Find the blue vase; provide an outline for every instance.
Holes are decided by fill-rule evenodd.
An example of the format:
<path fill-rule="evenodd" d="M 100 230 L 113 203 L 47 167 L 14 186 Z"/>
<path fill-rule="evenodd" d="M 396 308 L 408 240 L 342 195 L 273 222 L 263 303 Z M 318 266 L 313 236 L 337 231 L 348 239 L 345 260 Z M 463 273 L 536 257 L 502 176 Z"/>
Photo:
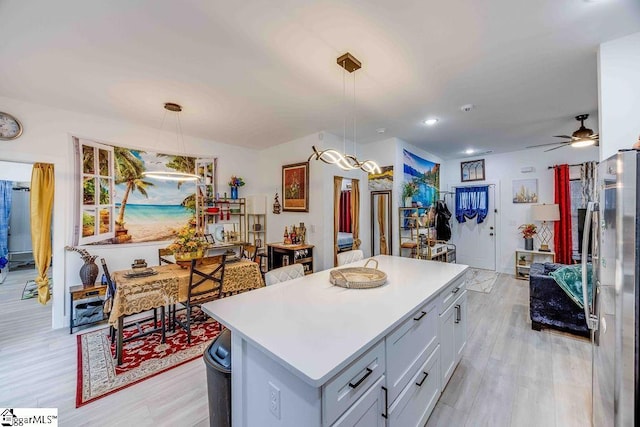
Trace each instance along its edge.
<path fill-rule="evenodd" d="M 230 189 L 231 199 L 238 199 L 238 187 L 232 186 Z"/>

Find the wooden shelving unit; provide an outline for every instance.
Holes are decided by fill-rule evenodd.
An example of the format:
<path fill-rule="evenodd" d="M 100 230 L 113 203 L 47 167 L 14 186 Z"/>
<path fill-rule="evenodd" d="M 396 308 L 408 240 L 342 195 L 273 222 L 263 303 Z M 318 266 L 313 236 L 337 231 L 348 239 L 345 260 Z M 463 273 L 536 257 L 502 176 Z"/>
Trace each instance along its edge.
<path fill-rule="evenodd" d="M 400 256 L 411 257 L 419 259 L 443 261 L 444 262 L 456 262 L 456 246 L 445 241 L 435 240 L 436 232 L 434 227 L 430 227 L 426 219 L 426 215 L 429 208 L 410 207 L 412 208 L 401 207 L 399 210 L 399 252 Z"/>
<path fill-rule="evenodd" d="M 535 262 L 555 262 L 555 252 L 550 252 L 535 250 L 529 250 L 519 249 L 515 251 L 515 279 L 528 280 L 531 265 Z"/>

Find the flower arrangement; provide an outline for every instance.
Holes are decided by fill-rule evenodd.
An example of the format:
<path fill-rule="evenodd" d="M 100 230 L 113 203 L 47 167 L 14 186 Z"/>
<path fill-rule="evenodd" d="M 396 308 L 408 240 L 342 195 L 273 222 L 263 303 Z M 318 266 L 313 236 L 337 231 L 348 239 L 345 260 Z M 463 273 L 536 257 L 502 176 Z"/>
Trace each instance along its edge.
<path fill-rule="evenodd" d="M 174 253 L 186 253 L 197 252 L 203 249 L 207 246 L 207 242 L 199 236 L 197 235 L 195 227 L 191 226 L 191 220 L 189 223 L 180 229 L 174 242 L 167 247 Z"/>
<path fill-rule="evenodd" d="M 521 224 L 518 229 L 522 231 L 521 232 L 523 236 L 523 238 L 527 239 L 532 237 L 537 234 L 537 226 L 534 224 Z"/>
<path fill-rule="evenodd" d="M 238 177 L 234 175 L 235 176 L 231 176 L 231 178 L 228 184 L 231 187 L 240 187 L 245 185 L 245 183 L 242 177 Z"/>
<path fill-rule="evenodd" d="M 81 256 L 82 260 L 86 263 L 90 263 L 94 262 L 97 257 L 97 255 L 90 255 L 87 250 L 83 249 L 80 249 L 76 247 L 69 246 L 65 246 L 65 249 L 69 251 L 73 251 L 78 252 Z"/>
<path fill-rule="evenodd" d="M 415 196 L 418 192 L 418 185 L 416 181 L 412 180 L 413 181 L 406 182 L 403 184 L 403 188 L 402 197 L 404 198 L 411 197 Z"/>

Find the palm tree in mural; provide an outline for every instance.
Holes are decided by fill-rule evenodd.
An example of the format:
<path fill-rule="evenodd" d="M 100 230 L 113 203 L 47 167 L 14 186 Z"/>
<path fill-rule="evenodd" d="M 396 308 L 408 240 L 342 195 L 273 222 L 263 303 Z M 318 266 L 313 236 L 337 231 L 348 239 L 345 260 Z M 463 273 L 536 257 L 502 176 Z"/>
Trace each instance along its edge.
<path fill-rule="evenodd" d="M 179 172 L 193 174 L 195 170 L 195 158 L 186 156 L 177 156 L 165 154 L 157 154 L 158 157 L 169 157 L 172 159 L 166 163 L 166 166 Z M 177 181 L 177 187 L 180 188 L 185 181 Z"/>
<path fill-rule="evenodd" d="M 165 154 L 157 154 L 158 157 L 171 157 L 170 161 L 166 163 L 166 166 L 179 172 L 192 174 L 195 173 L 195 158 L 186 156 L 177 156 Z M 195 213 L 195 192 L 185 198 L 181 204 Z M 179 190 L 185 181 L 177 181 L 177 187 Z"/>
<path fill-rule="evenodd" d="M 145 170 L 143 162 L 140 159 L 133 155 L 131 151 L 125 148 L 118 147 L 114 147 L 114 151 L 116 163 L 116 172 L 115 185 L 126 183 L 126 189 L 122 199 L 116 224 L 122 228 L 124 224 L 124 215 L 129 195 L 132 191 L 137 191 L 144 196 L 148 198 L 147 187 L 155 185 L 142 179 L 142 174 Z M 139 153 L 145 153 L 140 151 Z"/>

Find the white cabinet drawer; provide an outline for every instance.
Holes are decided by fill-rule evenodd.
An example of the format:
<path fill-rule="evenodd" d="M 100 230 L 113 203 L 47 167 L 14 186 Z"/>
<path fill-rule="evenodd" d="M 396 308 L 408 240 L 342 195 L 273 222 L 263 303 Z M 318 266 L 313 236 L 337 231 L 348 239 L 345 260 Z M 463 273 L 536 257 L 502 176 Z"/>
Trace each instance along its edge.
<path fill-rule="evenodd" d="M 424 426 L 436 403 L 440 395 L 440 367 L 439 352 L 440 348 L 438 345 L 435 350 L 431 353 L 426 361 L 411 379 L 408 385 L 402 391 L 394 404 L 389 408 L 388 423 L 388 427 L 397 427 Z"/>
<path fill-rule="evenodd" d="M 385 420 L 383 416 L 385 412 L 383 390 L 385 377 L 381 376 L 376 382 L 368 391 L 337 420 L 331 427 L 385 427 Z"/>
<path fill-rule="evenodd" d="M 323 424 L 326 426 L 332 423 L 352 405 L 384 374 L 385 366 L 385 355 L 384 340 L 382 340 L 329 381 L 324 386 L 322 392 Z"/>
<path fill-rule="evenodd" d="M 435 299 L 421 307 L 385 338 L 386 348 L 387 368 L 386 372 L 389 404 L 393 402 L 411 378 L 415 372 L 439 342 L 437 337 L 439 321 L 437 309 L 439 300 Z"/>
<path fill-rule="evenodd" d="M 440 304 L 439 313 L 441 314 L 452 304 L 454 300 L 466 290 L 466 282 L 464 274 L 463 276 L 455 280 L 442 291 L 439 296 Z"/>

